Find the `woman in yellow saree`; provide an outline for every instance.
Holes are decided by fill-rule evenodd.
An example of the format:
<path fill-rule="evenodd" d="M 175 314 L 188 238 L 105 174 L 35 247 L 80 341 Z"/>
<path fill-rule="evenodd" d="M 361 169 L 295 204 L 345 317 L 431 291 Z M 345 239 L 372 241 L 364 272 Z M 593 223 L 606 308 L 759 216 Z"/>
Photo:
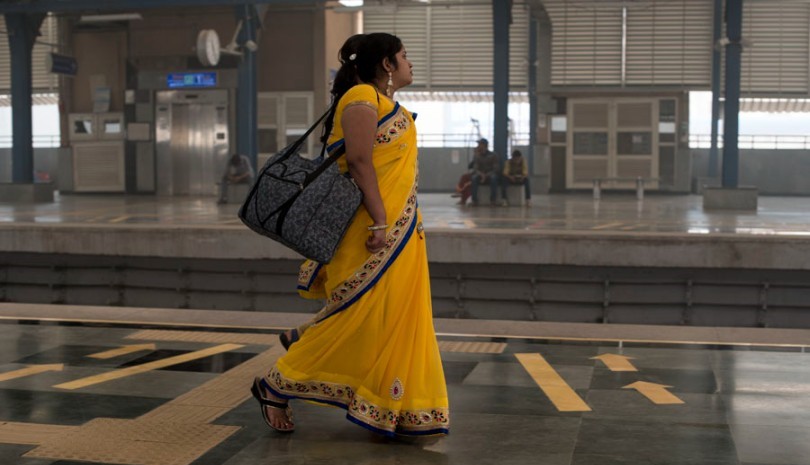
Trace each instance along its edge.
<path fill-rule="evenodd" d="M 334 128 L 328 139 L 330 153 L 345 144 L 347 154 L 338 161 L 341 171 L 349 173 L 364 193 L 363 202 L 329 264 L 305 261 L 299 274 L 299 293 L 308 298 L 325 299 L 325 305 L 310 322 L 282 336 L 289 350 L 266 375 L 256 378 L 252 391 L 260 403 L 266 424 L 277 431 L 291 431 L 294 427 L 287 400 L 297 398 L 342 407 L 351 421 L 383 435 L 443 435 L 449 432 L 449 412 L 446 385 L 433 325 L 426 246 L 416 195 L 418 175 L 415 116 L 392 99 L 394 91 L 412 82 L 412 68 L 400 39 L 389 34 L 378 33 L 351 37 L 340 51 L 342 64 L 332 91 L 338 103 L 334 117 Z"/>

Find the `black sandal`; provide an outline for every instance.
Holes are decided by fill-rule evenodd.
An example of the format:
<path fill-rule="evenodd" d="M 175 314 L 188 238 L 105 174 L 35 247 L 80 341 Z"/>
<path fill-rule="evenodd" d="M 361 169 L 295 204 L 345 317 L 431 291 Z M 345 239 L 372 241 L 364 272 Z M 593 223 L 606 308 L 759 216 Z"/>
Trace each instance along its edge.
<path fill-rule="evenodd" d="M 280 433 L 292 433 L 294 430 L 294 425 L 288 429 L 275 428 L 272 424 L 265 408 L 268 407 L 285 411 L 288 420 L 287 423 L 292 423 L 292 413 L 291 409 L 287 403 L 283 403 L 271 400 L 266 398 L 262 395 L 260 386 L 261 378 L 256 377 L 250 391 L 260 404 L 261 412 L 263 418 L 268 427 Z"/>
<path fill-rule="evenodd" d="M 297 342 L 299 338 L 297 329 L 291 329 L 291 336 L 289 339 L 286 335 L 286 331 L 281 333 L 279 336 L 280 341 L 285 350 L 289 350 L 289 348 L 293 343 Z"/>

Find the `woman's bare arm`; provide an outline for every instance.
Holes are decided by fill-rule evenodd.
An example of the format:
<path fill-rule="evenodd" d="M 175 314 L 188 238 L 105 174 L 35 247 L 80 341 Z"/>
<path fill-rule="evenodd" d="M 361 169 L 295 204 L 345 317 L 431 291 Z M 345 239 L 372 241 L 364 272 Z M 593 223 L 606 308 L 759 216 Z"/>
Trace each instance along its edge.
<path fill-rule="evenodd" d="M 364 195 L 363 202 L 374 224 L 379 225 L 387 224 L 386 212 L 379 189 L 378 182 L 372 159 L 374 140 L 377 124 L 377 113 L 372 109 L 362 105 L 346 108 L 342 116 L 341 123 L 343 130 L 346 149 L 346 157 L 350 174 Z M 384 247 L 385 239 L 385 230 L 373 231 L 366 245 L 369 251 L 376 252 Z"/>

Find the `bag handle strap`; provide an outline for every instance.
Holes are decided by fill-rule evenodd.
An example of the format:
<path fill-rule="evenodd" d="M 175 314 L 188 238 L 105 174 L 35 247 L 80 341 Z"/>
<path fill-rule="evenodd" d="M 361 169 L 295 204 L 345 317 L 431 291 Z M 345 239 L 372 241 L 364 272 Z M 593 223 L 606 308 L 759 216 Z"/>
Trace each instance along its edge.
<path fill-rule="evenodd" d="M 306 187 L 334 163 L 345 153 L 345 143 L 337 148 L 334 153 L 321 163 L 319 167 L 312 172 L 307 176 L 302 184 L 302 190 Z M 334 121 L 334 114 L 332 117 L 327 120 L 325 127 L 327 135 L 330 134 Z M 326 142 L 324 142 L 320 156 L 323 157 L 326 150 Z M 378 107 L 380 103 L 380 98 L 379 93 L 375 87 L 375 89 Z M 336 105 L 334 109 L 336 110 Z"/>
<path fill-rule="evenodd" d="M 333 118 L 337 108 L 338 101 L 336 99 L 322 116 L 297 140 L 292 145 L 287 152 L 288 154 L 284 159 L 288 158 L 292 154 L 297 152 L 297 150 L 320 124 L 328 117 L 325 127 L 327 136 L 331 131 Z M 323 150 L 322 148 L 321 157 L 323 155 L 325 148 L 325 143 Z"/>

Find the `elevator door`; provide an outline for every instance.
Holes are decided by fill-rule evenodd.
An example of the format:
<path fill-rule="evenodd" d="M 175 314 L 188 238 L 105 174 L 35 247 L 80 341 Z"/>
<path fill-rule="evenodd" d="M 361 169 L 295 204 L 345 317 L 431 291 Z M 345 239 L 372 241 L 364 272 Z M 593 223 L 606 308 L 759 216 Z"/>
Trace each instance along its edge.
<path fill-rule="evenodd" d="M 157 122 L 158 184 L 158 193 L 165 195 L 216 195 L 216 188 L 228 158 L 227 109 L 227 93 L 223 91 L 189 92 L 167 91 L 158 93 Z"/>
<path fill-rule="evenodd" d="M 173 104 L 172 109 L 171 137 L 170 146 L 172 161 L 173 185 L 173 194 L 178 195 L 204 195 L 213 193 L 213 177 L 215 158 L 215 140 L 214 133 L 211 129 L 215 123 L 216 110 L 213 104 Z"/>

